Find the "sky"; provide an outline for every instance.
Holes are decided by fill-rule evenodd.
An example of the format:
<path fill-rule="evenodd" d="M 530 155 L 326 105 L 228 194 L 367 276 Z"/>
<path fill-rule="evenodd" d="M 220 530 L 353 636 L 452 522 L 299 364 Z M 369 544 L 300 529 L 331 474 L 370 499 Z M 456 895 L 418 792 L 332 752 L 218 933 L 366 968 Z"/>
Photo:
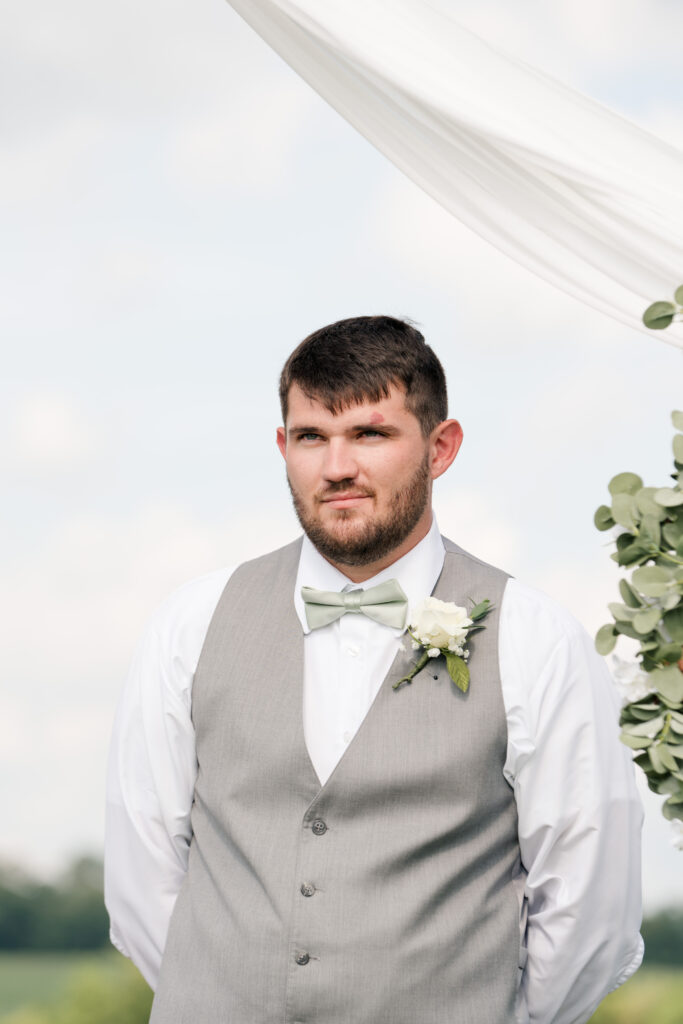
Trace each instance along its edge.
<path fill-rule="evenodd" d="M 0 295 L 2 469 L 0 616 L 6 628 L 4 676 L 0 690 L 0 857 L 49 875 L 78 853 L 102 850 L 104 766 L 113 713 L 135 645 L 156 605 L 187 579 L 274 548 L 298 533 L 276 444 L 278 374 L 288 353 L 310 331 L 342 317 L 382 312 L 414 319 L 443 361 L 449 382 L 451 413 L 462 421 L 466 438 L 455 465 L 436 487 L 435 508 L 442 533 L 567 605 L 592 634 L 605 620 L 619 580 L 605 536 L 593 529 L 592 516 L 617 471 L 638 471 L 648 484 L 665 485 L 671 468 L 671 409 L 683 408 L 681 352 L 579 304 L 512 262 L 445 213 L 338 116 L 221 0 L 121 0 L 117 5 L 27 0 L 7 11 L 0 51 L 2 150 L 0 165 Z M 475 32 L 683 147 L 683 11 L 677 0 L 441 1 Z M 644 884 L 648 909 L 683 901 L 682 854 L 674 851 L 656 799 L 645 791 Z"/>

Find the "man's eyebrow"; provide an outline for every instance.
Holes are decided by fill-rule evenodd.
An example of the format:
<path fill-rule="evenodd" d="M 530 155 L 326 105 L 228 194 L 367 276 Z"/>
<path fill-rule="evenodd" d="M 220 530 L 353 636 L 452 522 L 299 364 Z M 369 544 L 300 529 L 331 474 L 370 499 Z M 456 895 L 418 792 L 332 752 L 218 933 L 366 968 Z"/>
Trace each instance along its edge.
<path fill-rule="evenodd" d="M 322 432 L 320 426 L 293 425 L 286 429 L 289 436 L 297 434 L 308 433 L 314 433 L 318 434 Z"/>

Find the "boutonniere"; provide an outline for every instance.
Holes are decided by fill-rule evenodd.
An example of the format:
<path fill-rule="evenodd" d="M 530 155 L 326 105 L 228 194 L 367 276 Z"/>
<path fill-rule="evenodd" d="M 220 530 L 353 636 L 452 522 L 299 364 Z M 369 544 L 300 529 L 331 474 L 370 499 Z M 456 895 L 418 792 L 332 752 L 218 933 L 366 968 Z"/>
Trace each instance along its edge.
<path fill-rule="evenodd" d="M 395 690 L 403 683 L 411 683 L 415 675 L 423 669 L 429 660 L 444 655 L 451 680 L 463 693 L 468 691 L 470 677 L 467 663 L 469 652 L 465 645 L 470 634 L 486 627 L 477 624 L 486 616 L 491 608 L 490 600 L 486 599 L 475 606 L 468 614 L 466 609 L 451 602 L 445 602 L 433 597 L 426 597 L 413 611 L 407 631 L 412 639 L 412 649 L 424 651 L 409 673 L 392 685 Z"/>

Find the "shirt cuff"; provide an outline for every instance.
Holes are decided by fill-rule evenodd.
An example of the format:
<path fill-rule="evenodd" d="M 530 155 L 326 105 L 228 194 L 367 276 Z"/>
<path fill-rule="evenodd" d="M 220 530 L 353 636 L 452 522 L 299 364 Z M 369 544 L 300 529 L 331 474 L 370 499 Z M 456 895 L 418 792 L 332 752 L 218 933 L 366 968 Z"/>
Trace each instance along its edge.
<path fill-rule="evenodd" d="M 644 954 L 644 942 L 642 936 L 639 934 L 636 952 L 625 968 L 623 968 L 618 975 L 614 985 L 609 990 L 608 994 L 614 991 L 630 978 L 640 966 L 642 962 Z"/>

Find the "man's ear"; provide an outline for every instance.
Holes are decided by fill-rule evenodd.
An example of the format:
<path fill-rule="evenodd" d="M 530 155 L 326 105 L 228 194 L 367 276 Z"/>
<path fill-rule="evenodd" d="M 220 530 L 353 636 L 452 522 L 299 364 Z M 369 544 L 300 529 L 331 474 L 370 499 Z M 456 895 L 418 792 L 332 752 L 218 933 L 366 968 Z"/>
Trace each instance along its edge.
<path fill-rule="evenodd" d="M 430 440 L 431 462 L 431 471 L 432 479 L 439 477 L 448 469 L 454 460 L 460 448 L 463 438 L 463 429 L 457 420 L 450 419 L 441 422 L 433 431 Z"/>
<path fill-rule="evenodd" d="M 286 458 L 286 442 L 285 427 L 278 427 L 276 433 L 276 442 L 281 454 L 282 454 L 283 458 Z"/>

